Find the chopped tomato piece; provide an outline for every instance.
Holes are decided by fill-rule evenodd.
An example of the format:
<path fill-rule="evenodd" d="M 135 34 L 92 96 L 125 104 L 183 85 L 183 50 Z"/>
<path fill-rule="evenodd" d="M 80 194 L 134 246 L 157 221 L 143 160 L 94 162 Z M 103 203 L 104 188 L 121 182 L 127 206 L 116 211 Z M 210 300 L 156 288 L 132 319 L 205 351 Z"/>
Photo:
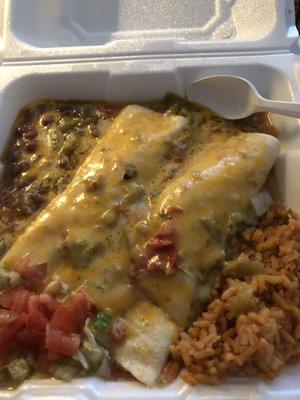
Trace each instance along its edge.
<path fill-rule="evenodd" d="M 31 292 L 28 291 L 28 290 L 21 286 L 16 286 L 18 287 L 13 287 L 4 292 L 0 294 L 0 306 L 7 309 L 14 309 L 14 311 L 25 311 L 27 308 L 28 299 L 29 299 Z"/>
<path fill-rule="evenodd" d="M 54 312 L 52 316 L 50 321 L 52 326 L 66 334 L 79 333 L 89 315 L 90 305 L 86 296 L 82 291 L 73 295 L 67 303 L 63 305 L 59 305 Z"/>
<path fill-rule="evenodd" d="M 23 287 L 19 286 L 10 289 L 0 295 L 0 304 L 3 308 L 0 311 L 0 352 L 5 353 L 9 353 L 12 348 L 29 348 L 42 352 L 45 363 L 56 360 L 64 356 L 74 356 L 80 343 L 80 338 L 79 334 L 90 312 L 90 304 L 85 294 L 81 292 L 73 295 L 65 305 L 53 299 L 50 295 L 44 293 L 37 295 Z"/>
<path fill-rule="evenodd" d="M 31 313 L 35 312 L 42 311 L 41 308 L 41 304 L 38 295 L 33 294 L 33 295 L 30 296 L 28 300 L 28 312 Z"/>
<path fill-rule="evenodd" d="M 16 264 L 14 269 L 21 274 L 24 279 L 30 283 L 34 285 L 40 285 L 44 283 L 47 273 L 47 263 L 34 264 L 30 264 L 30 256 L 31 255 L 27 254 Z"/>
<path fill-rule="evenodd" d="M 70 313 L 73 316 L 74 322 L 76 326 L 76 332 L 79 332 L 82 328 L 84 324 L 90 313 L 90 304 L 85 293 L 81 292 L 77 292 L 79 293 L 74 294 L 69 301 L 65 305 L 66 308 Z"/>
<path fill-rule="evenodd" d="M 40 343 L 39 340 L 38 342 L 36 337 L 32 337 L 25 326 L 17 335 L 15 340 L 17 347 L 18 347 L 22 349 L 30 347 L 31 348 L 38 347 L 36 346 Z"/>
<path fill-rule="evenodd" d="M 56 300 L 52 297 L 49 295 L 44 293 L 40 295 L 39 296 L 39 300 L 42 305 L 43 303 L 43 307 L 45 307 L 50 314 L 51 315 L 61 304 Z"/>
<path fill-rule="evenodd" d="M 31 337 L 36 338 L 42 338 L 44 337 L 48 321 L 46 317 L 44 316 L 42 312 L 38 311 L 32 311 L 28 316 L 26 322 L 26 327 L 28 332 Z"/>
<path fill-rule="evenodd" d="M 6 343 L 10 348 L 17 334 L 23 326 L 25 321 L 24 315 L 20 315 L 20 314 L 13 311 L 8 310 L 0 309 L 0 348 L 5 349 Z"/>
<path fill-rule="evenodd" d="M 176 235 L 176 231 L 172 221 L 164 223 L 159 233 L 147 242 L 144 254 L 140 256 L 134 269 L 133 275 L 136 279 L 148 272 L 157 271 L 163 272 L 167 275 L 174 273 L 176 269 L 177 261 Z"/>
<path fill-rule="evenodd" d="M 28 308 L 28 299 L 30 298 L 31 294 L 29 291 L 25 290 L 23 290 L 16 294 L 11 309 L 12 311 L 21 312 L 27 312 Z"/>
<path fill-rule="evenodd" d="M 69 311 L 67 307 L 63 305 L 60 305 L 54 312 L 51 318 L 51 325 L 55 328 L 59 330 L 60 330 L 66 334 L 77 333 L 78 329 L 77 328 L 77 324 L 73 314 Z"/>
<path fill-rule="evenodd" d="M 47 271 L 47 263 L 41 263 L 43 264 L 28 265 L 28 267 L 22 271 L 18 271 L 23 277 L 26 281 L 34 285 L 40 285 L 44 283 L 46 277 Z"/>
<path fill-rule="evenodd" d="M 19 287 L 13 287 L 0 294 L 0 306 L 4 308 L 9 309 L 12 307 L 15 296 L 18 292 L 24 289 L 25 288 Z"/>
<path fill-rule="evenodd" d="M 60 303 L 52 298 L 51 296 L 44 294 L 40 295 L 31 295 L 28 300 L 28 312 L 31 313 L 35 311 L 37 311 L 41 312 L 48 318 L 50 318 L 56 308 L 60 306 Z"/>
<path fill-rule="evenodd" d="M 60 306 L 60 303 L 54 299 L 53 298 L 52 302 L 46 303 L 45 305 L 51 315 L 52 315 L 55 310 Z"/>
<path fill-rule="evenodd" d="M 46 356 L 47 360 L 52 362 L 55 361 L 59 360 L 62 356 L 62 354 L 60 354 L 54 351 L 48 350 L 46 354 Z"/>
<path fill-rule="evenodd" d="M 80 336 L 77 334 L 66 334 L 52 326 L 49 322 L 46 329 L 45 347 L 49 350 L 53 351 L 57 353 L 72 357 L 76 354 L 80 343 Z"/>

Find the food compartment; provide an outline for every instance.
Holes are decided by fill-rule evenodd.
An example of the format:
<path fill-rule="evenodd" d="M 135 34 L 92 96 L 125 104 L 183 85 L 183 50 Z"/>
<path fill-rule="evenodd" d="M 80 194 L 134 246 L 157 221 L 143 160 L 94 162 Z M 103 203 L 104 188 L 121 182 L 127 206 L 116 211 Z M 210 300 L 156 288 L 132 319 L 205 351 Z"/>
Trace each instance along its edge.
<path fill-rule="evenodd" d="M 90 0 L 87 6 L 85 1 L 59 0 L 30 0 L 23 2 L 16 0 L 5 0 L 5 21 L 3 33 L 4 45 L 3 57 L 7 62 L 12 60 L 20 62 L 33 59 L 41 59 L 46 60 L 60 58 L 109 56 L 138 54 L 142 56 L 148 54 L 203 53 L 207 52 L 267 49 L 286 49 L 297 39 L 297 32 L 294 26 L 293 1 L 256 0 L 250 2 L 246 0 L 213 0 L 208 2 L 204 0 L 183 0 L 158 1 L 152 3 L 135 0 Z M 249 30 L 249 25 L 256 28 Z"/>
<path fill-rule="evenodd" d="M 225 2 L 214 1 L 208 2 L 202 0 L 182 1 L 174 8 L 174 1 L 167 2 L 143 3 L 133 0 L 90 1 L 88 7 L 83 0 L 74 2 L 69 0 L 57 1 L 43 1 L 29 0 L 26 4 L 13 0 L 12 7 L 12 31 L 17 38 L 31 45 L 39 47 L 82 46 L 95 45 L 104 45 L 111 41 L 138 38 L 145 35 L 150 37 L 159 38 L 161 34 L 161 29 L 167 29 L 166 36 L 172 36 L 182 30 L 191 30 L 188 35 L 195 36 L 198 32 L 204 37 L 210 37 L 218 25 L 226 22 L 230 16 L 230 12 L 222 14 Z M 28 23 L 32 23 L 31 30 L 27 29 Z M 230 1 L 225 5 L 230 6 Z"/>
<path fill-rule="evenodd" d="M 283 57 L 274 57 L 267 60 L 262 56 L 259 60 L 252 58 L 246 60 L 227 58 L 221 60 L 201 59 L 201 66 L 198 60 L 187 60 L 176 62 L 161 59 L 158 71 L 156 60 L 141 61 L 83 64 L 75 66 L 69 64 L 36 67 L 34 73 L 31 67 L 12 67 L 4 69 L 3 73 L 0 115 L 2 122 L 0 136 L 4 147 L 12 123 L 22 105 L 35 100 L 48 98 L 57 99 L 80 99 L 93 100 L 100 99 L 117 101 L 138 102 L 162 97 L 168 90 L 184 97 L 186 86 L 195 79 L 204 76 L 216 74 L 237 74 L 250 80 L 265 97 L 280 100 L 290 100 L 297 98 L 296 87 L 293 76 L 288 73 L 294 56 L 289 56 L 286 63 L 282 63 Z M 15 393 L 11 393 L 8 398 L 26 398 L 30 395 L 39 399 L 41 387 L 54 398 L 68 397 L 75 398 L 75 394 L 80 398 L 87 399 L 102 398 L 139 399 L 171 398 L 192 399 L 196 398 L 211 399 L 218 398 L 225 393 L 225 399 L 243 399 L 250 395 L 258 399 L 280 399 L 283 391 L 288 398 L 293 399 L 300 393 L 300 388 L 294 387 L 293 391 L 285 389 L 294 380 L 297 373 L 297 365 L 287 368 L 279 379 L 269 384 L 248 379 L 242 380 L 235 378 L 212 388 L 201 385 L 194 389 L 179 380 L 167 387 L 148 390 L 138 383 L 128 382 L 105 382 L 92 378 L 77 380 L 67 385 L 60 382 L 36 381 L 28 382 L 21 386 Z M 300 147 L 297 134 L 299 121 L 287 118 L 276 117 L 273 122 L 280 130 L 283 152 L 278 162 L 278 174 L 282 192 L 288 201 L 288 205 L 299 211 L 298 201 L 300 188 L 293 176 L 293 172 L 300 162 Z"/>
<path fill-rule="evenodd" d="M 40 66 L 36 68 L 36 72 L 32 72 L 30 67 L 11 67 L 9 72 L 8 68 L 3 70 L 3 76 L 0 114 L 3 122 L 1 127 L 0 136 L 2 140 L 6 138 L 12 123 L 18 112 L 25 104 L 35 100 L 44 99 L 58 99 L 67 100 L 71 99 L 116 101 L 123 102 L 138 102 L 162 98 L 168 90 L 184 97 L 187 85 L 198 78 L 209 75 L 227 74 L 238 75 L 250 80 L 257 88 L 261 95 L 274 100 L 292 100 L 294 95 L 285 71 L 281 66 L 276 67 L 268 63 L 262 64 L 255 62 L 254 58 L 248 62 L 228 58 L 221 64 L 214 59 L 209 61 L 204 59 L 200 66 L 197 61 L 183 61 L 174 65 L 173 61 L 161 60 L 159 70 L 156 61 L 150 60 L 146 62 L 132 61 L 120 63 L 114 62 L 103 64 L 98 63 L 80 65 L 76 68 L 69 64 L 47 67 Z M 285 122 L 291 123 L 292 119 L 281 118 L 276 125 L 280 131 L 287 128 Z"/>
<path fill-rule="evenodd" d="M 137 102 L 162 98 L 166 92 L 170 91 L 181 96 L 185 96 L 185 87 L 194 80 L 203 76 L 223 74 L 230 74 L 242 76 L 250 81 L 255 85 L 262 96 L 275 100 L 288 100 L 297 99 L 296 84 L 293 75 L 288 76 L 290 69 L 289 62 L 284 67 L 281 60 L 285 57 L 274 56 L 273 60 L 266 63 L 264 57 L 259 64 L 253 59 L 246 62 L 234 59 L 223 59 L 222 65 L 216 60 L 202 61 L 201 67 L 192 61 L 182 62 L 175 67 L 172 62 L 167 60 L 161 61 L 158 71 L 156 61 L 138 62 L 110 63 L 106 65 L 94 64 L 92 68 L 86 63 L 75 69 L 66 64 L 58 69 L 54 66 L 49 68 L 39 67 L 37 73 L 32 73 L 29 67 L 20 68 L 12 67 L 13 74 L 8 73 L 8 69 L 4 69 L 3 80 L 4 86 L 0 100 L 1 108 L 0 115 L 2 122 L 0 133 L 0 145 L 4 146 L 12 124 L 18 112 L 25 104 L 35 100 L 44 99 L 63 99 L 102 100 L 128 102 Z M 300 138 L 298 133 L 299 123 L 297 119 L 275 115 L 270 116 L 280 135 L 282 151 L 277 166 L 279 183 L 283 197 L 288 201 L 288 205 L 300 211 L 297 199 L 300 187 L 292 176 L 287 178 L 287 174 L 291 174 L 299 160 Z M 292 54 L 288 59 L 292 61 Z"/>
<path fill-rule="evenodd" d="M 161 40 L 164 29 L 163 37 L 172 39 L 205 40 L 234 39 L 238 34 L 237 30 L 242 29 L 243 41 L 250 37 L 250 32 L 244 30 L 241 25 L 243 16 L 242 8 L 244 4 L 238 4 L 234 1 L 214 0 L 208 2 L 204 0 L 165 1 L 152 3 L 142 2 L 135 0 L 112 0 L 108 2 L 104 0 L 91 0 L 87 8 L 85 0 L 73 1 L 68 0 L 54 1 L 44 1 L 30 0 L 25 3 L 17 0 L 12 0 L 12 6 L 11 25 L 13 34 L 19 39 L 33 46 L 40 47 L 85 46 L 105 45 L 114 40 L 154 39 Z M 251 39 L 257 39 L 266 34 L 273 28 L 275 21 L 275 11 L 274 2 L 268 1 L 259 14 L 260 29 L 255 32 L 251 32 Z M 269 17 L 266 24 L 264 20 L 265 12 Z M 31 29 L 26 29 L 30 23 Z"/>
<path fill-rule="evenodd" d="M 217 74 L 235 74 L 250 80 L 263 96 L 276 100 L 299 100 L 298 88 L 294 78 L 292 65 L 298 58 L 286 52 L 297 36 L 293 15 L 293 1 L 256 1 L 249 2 L 245 0 L 181 1 L 172 0 L 148 4 L 134 0 L 90 1 L 88 8 L 85 1 L 57 0 L 30 0 L 23 2 L 16 0 L 6 0 L 6 20 L 3 34 L 5 41 L 4 62 L 14 61 L 15 65 L 3 66 L 0 87 L 0 115 L 2 123 L 0 131 L 0 149 L 5 147 L 12 123 L 21 107 L 32 101 L 42 99 L 71 99 L 121 101 L 131 103 L 160 98 L 168 91 L 184 96 L 187 85 L 197 78 Z M 15 391 L 3 394 L 6 398 L 17 399 L 40 398 L 42 393 L 52 399 L 70 398 L 87 399 L 189 399 L 245 399 L 250 397 L 257 400 L 297 399 L 300 395 L 297 377 L 298 365 L 286 367 L 278 379 L 270 383 L 237 377 L 231 378 L 214 388 L 203 385 L 193 388 L 179 380 L 166 387 L 157 387 L 150 390 L 136 382 L 106 382 L 93 377 L 75 380 L 67 384 L 45 380 L 33 380 L 25 383 Z M 300 186 L 294 173 L 300 166 L 299 120 L 277 116 L 271 116 L 273 122 L 280 133 L 282 152 L 275 167 L 282 195 L 288 206 L 300 212 L 299 202 Z M 97 62 L 78 63 L 68 62 L 69 58 L 97 57 L 121 55 L 125 54 L 128 60 Z M 223 51 L 246 51 L 268 50 L 269 55 L 225 56 Z M 195 53 L 223 52 L 223 57 L 197 58 Z M 154 54 L 156 59 L 138 60 L 128 59 L 133 53 L 139 53 L 142 59 L 146 54 Z M 189 58 L 174 58 L 174 54 L 187 53 L 195 54 Z M 171 53 L 172 59 L 157 58 L 163 53 Z M 271 49 L 279 50 L 277 55 L 270 55 Z M 39 65 L 31 64 L 32 60 L 38 60 Z"/>

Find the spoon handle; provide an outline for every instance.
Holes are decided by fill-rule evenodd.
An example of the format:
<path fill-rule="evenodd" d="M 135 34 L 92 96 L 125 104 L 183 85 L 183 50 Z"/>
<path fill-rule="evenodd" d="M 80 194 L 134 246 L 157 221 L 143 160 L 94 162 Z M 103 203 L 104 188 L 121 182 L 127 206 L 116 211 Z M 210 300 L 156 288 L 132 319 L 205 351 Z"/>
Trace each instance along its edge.
<path fill-rule="evenodd" d="M 297 118 L 300 118 L 300 103 L 289 102 L 285 101 L 275 101 L 264 99 L 265 98 L 260 98 L 257 103 L 256 107 L 257 111 L 264 111 L 279 114 Z"/>

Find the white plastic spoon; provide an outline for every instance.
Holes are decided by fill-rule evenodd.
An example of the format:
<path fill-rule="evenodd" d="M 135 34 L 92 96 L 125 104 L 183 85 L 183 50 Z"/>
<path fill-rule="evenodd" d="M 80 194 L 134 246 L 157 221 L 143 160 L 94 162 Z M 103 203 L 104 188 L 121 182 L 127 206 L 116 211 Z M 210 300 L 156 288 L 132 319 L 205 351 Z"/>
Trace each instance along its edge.
<path fill-rule="evenodd" d="M 274 101 L 263 98 L 257 91 L 253 84 L 243 78 L 235 76 L 224 75 L 220 76 L 211 76 L 198 79 L 189 85 L 186 92 L 187 99 L 205 106 L 211 109 L 219 115 L 228 119 L 237 119 L 244 118 L 254 113 L 263 111 L 280 114 L 297 118 L 300 118 L 300 103 L 295 103 L 284 101 Z"/>

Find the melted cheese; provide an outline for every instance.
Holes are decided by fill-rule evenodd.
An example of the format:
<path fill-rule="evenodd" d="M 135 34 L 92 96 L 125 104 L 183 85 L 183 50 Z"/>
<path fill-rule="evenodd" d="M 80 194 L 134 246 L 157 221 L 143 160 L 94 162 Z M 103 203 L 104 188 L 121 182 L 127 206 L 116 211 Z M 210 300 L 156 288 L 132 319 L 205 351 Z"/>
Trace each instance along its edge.
<path fill-rule="evenodd" d="M 273 137 L 257 133 L 240 133 L 231 137 L 227 134 L 218 136 L 215 141 L 204 149 L 201 153 L 194 156 L 187 164 L 184 171 L 168 185 L 158 198 L 149 219 L 153 226 L 151 232 L 158 231 L 162 221 L 162 217 L 170 207 L 178 206 L 182 208 L 182 213 L 176 214 L 173 219 L 177 234 L 179 258 L 179 265 L 186 273 L 178 271 L 172 276 L 146 276 L 141 279 L 139 286 L 147 296 L 163 309 L 181 326 L 185 325 L 189 317 L 198 275 L 208 277 L 210 270 L 216 263 L 224 257 L 223 249 L 229 226 L 230 214 L 239 213 L 244 217 L 251 199 L 259 192 L 279 152 L 279 141 Z"/>
<path fill-rule="evenodd" d="M 245 214 L 251 198 L 257 195 L 264 183 L 279 153 L 279 143 L 277 139 L 268 135 L 257 133 L 240 133 L 231 137 L 221 135 L 188 163 L 180 176 L 169 184 L 161 194 L 152 212 L 151 218 L 160 224 L 161 217 L 170 207 L 178 206 L 182 208 L 183 212 L 175 216 L 173 220 L 176 227 L 181 268 L 189 272 L 198 269 L 207 270 L 223 257 L 224 242 L 228 231 L 230 215 L 236 213 Z"/>
<path fill-rule="evenodd" d="M 179 271 L 170 276 L 145 275 L 139 282 L 139 288 L 143 291 L 145 295 L 158 305 L 176 322 L 178 326 L 183 327 L 186 325 L 190 312 L 190 308 L 196 288 L 196 281 L 195 277 L 182 271 Z"/>
<path fill-rule="evenodd" d="M 55 269 L 73 289 L 87 281 L 87 291 L 92 294 L 96 305 L 112 312 L 118 312 L 136 298 L 136 291 L 129 282 L 128 274 L 131 264 L 128 242 L 129 233 L 140 219 L 144 219 L 149 211 L 150 201 L 145 191 L 145 187 L 161 169 L 169 141 L 178 136 L 185 123 L 185 118 L 178 116 L 165 116 L 139 106 L 128 106 L 118 116 L 104 137 L 96 146 L 77 172 L 73 180 L 63 193 L 56 197 L 17 240 L 3 259 L 3 265 L 12 268 L 25 254 L 30 253 L 31 263 L 48 262 L 49 280 Z M 70 253 L 70 247 L 75 256 L 82 258 L 83 253 L 97 252 L 85 262 L 84 257 L 79 268 L 74 265 L 74 257 L 61 257 L 64 252 Z M 137 176 L 133 183 L 122 178 L 128 164 L 136 166 Z M 91 182 L 99 186 L 99 190 L 93 191 L 87 190 Z M 122 203 L 127 212 L 122 213 L 114 209 L 115 204 L 122 207 Z M 107 296 L 110 291 L 123 293 L 123 296 Z"/>

